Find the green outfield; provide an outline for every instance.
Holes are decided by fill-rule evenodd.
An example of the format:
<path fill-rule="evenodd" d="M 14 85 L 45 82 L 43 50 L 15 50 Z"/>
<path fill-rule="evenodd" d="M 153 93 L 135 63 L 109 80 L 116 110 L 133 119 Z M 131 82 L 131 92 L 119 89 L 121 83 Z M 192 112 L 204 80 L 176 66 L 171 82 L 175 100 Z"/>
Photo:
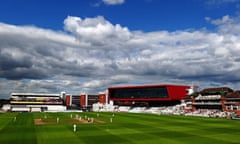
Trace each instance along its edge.
<path fill-rule="evenodd" d="M 126 113 L 110 113 L 97 113 L 90 112 L 86 113 L 0 113 L 0 144 L 7 144 L 55 144 L 104 144 L 108 143 L 115 144 L 113 143 L 132 144 L 134 143 L 139 144 L 185 144 L 189 143 L 200 144 L 217 144 L 240 143 L 240 121 L 227 119 L 221 119 L 207 118 L 163 115 L 140 114 Z M 75 133 L 72 126 L 76 124 L 76 131 Z"/>

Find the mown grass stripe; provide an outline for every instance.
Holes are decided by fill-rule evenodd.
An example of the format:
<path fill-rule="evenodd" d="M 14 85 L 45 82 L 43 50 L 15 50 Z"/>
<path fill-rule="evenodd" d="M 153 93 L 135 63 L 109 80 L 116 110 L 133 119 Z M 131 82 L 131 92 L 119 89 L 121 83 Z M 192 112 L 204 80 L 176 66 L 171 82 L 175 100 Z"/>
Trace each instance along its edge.
<path fill-rule="evenodd" d="M 239 135 L 240 131 L 239 125 L 240 121 L 236 121 L 227 119 L 219 119 L 209 118 L 191 117 L 167 115 L 136 114 L 130 113 L 113 113 L 104 113 L 84 112 L 82 113 L 8 113 L 0 114 L 0 143 L 11 143 L 18 144 L 22 143 L 55 144 L 76 143 L 81 144 L 101 144 L 110 143 L 133 144 L 141 144 L 145 143 L 158 144 L 170 144 L 188 144 L 192 143 L 196 144 L 205 143 L 216 143 L 220 144 L 233 143 L 239 143 L 240 139 Z M 73 133 L 73 123 L 69 120 L 71 114 L 74 118 L 77 115 L 83 118 L 86 116 L 96 118 L 105 122 L 103 123 L 91 123 L 85 124 L 77 123 L 77 131 Z M 60 120 L 60 124 L 36 125 L 34 123 L 34 119 L 39 118 L 44 118 L 46 114 L 48 121 L 56 121 L 57 116 Z M 18 121 L 14 122 L 13 119 L 16 115 Z M 112 123 L 108 120 L 111 118 L 114 119 Z"/>
<path fill-rule="evenodd" d="M 18 114 L 17 117 L 16 121 L 11 120 L 1 131 L 0 134 L 1 140 L 0 138 L 0 143 L 11 143 L 24 144 L 28 143 L 35 144 L 36 142 L 36 138 L 34 126 L 32 119 L 32 114 L 30 113 L 26 113 L 22 114 Z"/>

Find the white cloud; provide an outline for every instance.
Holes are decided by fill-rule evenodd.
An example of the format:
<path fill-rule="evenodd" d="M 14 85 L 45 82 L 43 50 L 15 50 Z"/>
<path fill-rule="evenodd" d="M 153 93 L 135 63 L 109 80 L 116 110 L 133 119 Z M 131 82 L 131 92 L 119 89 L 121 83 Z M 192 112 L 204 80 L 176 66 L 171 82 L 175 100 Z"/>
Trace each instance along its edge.
<path fill-rule="evenodd" d="M 228 23 L 232 23 L 233 21 L 230 17 L 229 15 L 226 15 L 221 18 L 223 19 L 219 19 L 213 20 L 210 22 L 215 25 L 220 25 Z M 209 20 L 210 20 L 210 19 L 209 18 Z"/>
<path fill-rule="evenodd" d="M 226 15 L 221 18 L 219 19 L 212 19 L 209 17 L 208 17 L 205 19 L 214 25 L 216 25 L 218 29 L 219 33 L 230 34 L 230 37 L 232 37 L 232 35 L 239 35 L 240 31 L 240 24 L 239 26 L 240 20 L 240 16 L 234 17 L 228 16 L 230 15 Z"/>
<path fill-rule="evenodd" d="M 240 23 L 237 17 L 235 18 L 228 16 L 215 20 L 207 17 L 207 19 L 218 27 L 218 31 L 214 32 L 197 30 L 193 31 L 178 31 L 174 32 L 162 31 L 149 32 L 131 31 L 129 29 L 118 24 L 113 24 L 101 16 L 82 19 L 83 18 L 68 16 L 64 22 L 64 26 L 67 33 L 48 30 L 30 26 L 17 26 L 0 23 L 0 74 L 1 79 L 0 88 L 0 93 L 8 95 L 12 91 L 26 91 L 56 92 L 65 91 L 71 93 L 78 94 L 83 91 L 87 92 L 96 93 L 100 91 L 104 91 L 107 87 L 115 85 L 138 84 L 169 83 L 190 84 L 195 80 L 201 85 L 214 83 L 223 84 L 228 84 L 233 86 L 238 86 L 237 81 L 240 80 L 238 73 L 240 69 L 240 55 L 239 57 L 240 44 L 239 39 L 240 35 L 236 34 L 237 28 Z M 229 26 L 236 29 L 232 31 Z M 223 29 L 229 29 L 224 33 Z"/>
<path fill-rule="evenodd" d="M 66 30 L 74 34 L 78 39 L 78 40 L 83 41 L 89 43 L 93 45 L 104 45 L 109 43 L 113 40 L 116 40 L 121 42 L 129 39 L 131 35 L 127 27 L 121 27 L 119 24 L 113 25 L 108 21 L 106 20 L 101 16 L 100 16 L 93 18 L 88 18 L 82 19 L 78 17 L 76 17 L 68 16 L 64 21 L 65 26 L 65 30 Z"/>
<path fill-rule="evenodd" d="M 102 0 L 103 2 L 104 3 L 108 5 L 117 5 L 122 4 L 126 1 L 124 0 Z"/>

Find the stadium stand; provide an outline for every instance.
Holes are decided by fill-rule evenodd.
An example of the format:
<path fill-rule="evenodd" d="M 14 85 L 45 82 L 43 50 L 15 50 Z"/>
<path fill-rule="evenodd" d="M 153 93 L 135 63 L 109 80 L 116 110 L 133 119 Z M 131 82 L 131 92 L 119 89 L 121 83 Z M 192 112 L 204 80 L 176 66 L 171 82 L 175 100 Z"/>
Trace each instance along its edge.
<path fill-rule="evenodd" d="M 66 110 L 66 106 L 64 106 L 64 101 L 65 93 L 58 94 L 54 94 L 36 93 L 12 93 L 10 98 L 10 102 L 11 106 L 10 107 L 10 111 L 27 112 L 34 112 L 53 111 L 64 111 Z"/>

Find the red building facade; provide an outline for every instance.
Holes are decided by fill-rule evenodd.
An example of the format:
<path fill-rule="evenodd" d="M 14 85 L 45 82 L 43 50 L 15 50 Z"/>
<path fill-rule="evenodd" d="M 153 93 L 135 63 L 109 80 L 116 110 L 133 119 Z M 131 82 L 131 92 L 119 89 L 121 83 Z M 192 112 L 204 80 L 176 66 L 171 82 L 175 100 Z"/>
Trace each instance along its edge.
<path fill-rule="evenodd" d="M 112 87 L 108 88 L 108 96 L 109 100 L 114 102 L 114 104 L 119 105 L 145 105 L 153 106 L 170 105 L 174 105 L 178 103 L 182 100 L 187 97 L 187 91 L 190 87 L 191 86 L 179 85 L 173 85 L 165 84 L 167 85 L 161 84 L 163 85 L 156 85 L 136 86 L 130 86 L 116 87 Z"/>

